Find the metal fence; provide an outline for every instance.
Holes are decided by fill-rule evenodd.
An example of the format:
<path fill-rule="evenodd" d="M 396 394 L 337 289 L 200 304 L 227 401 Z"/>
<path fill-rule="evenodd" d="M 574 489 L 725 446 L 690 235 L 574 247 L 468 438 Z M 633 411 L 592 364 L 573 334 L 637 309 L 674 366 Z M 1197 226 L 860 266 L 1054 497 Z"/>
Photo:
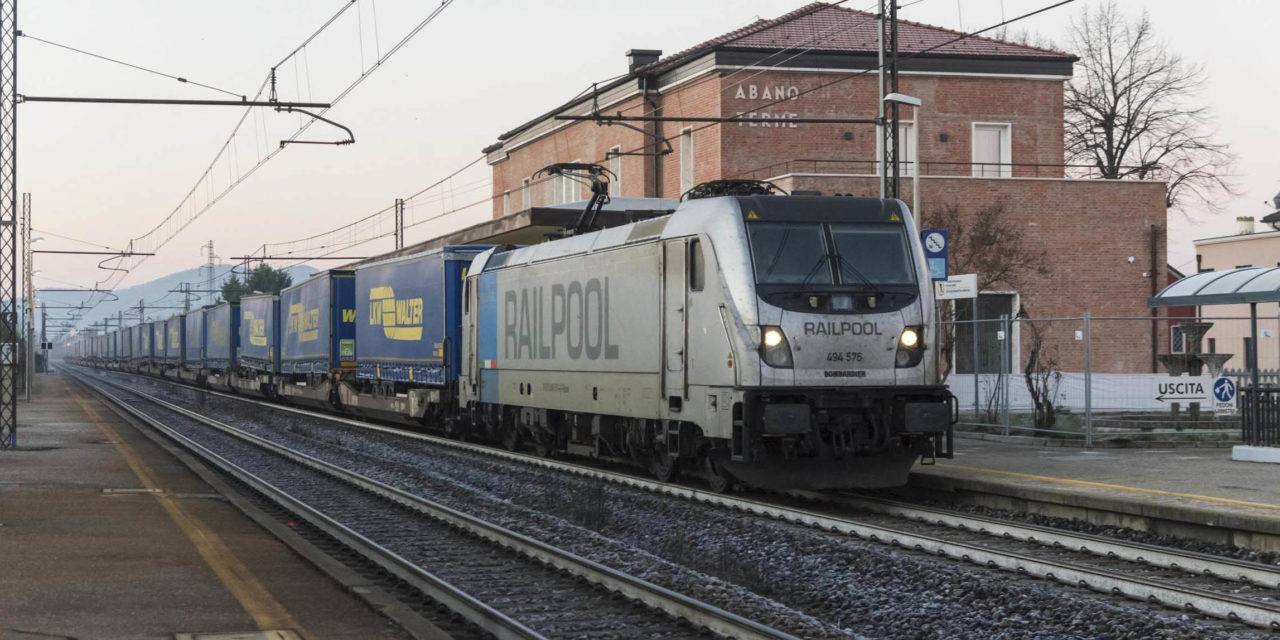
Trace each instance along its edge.
<path fill-rule="evenodd" d="M 1219 374 L 1235 378 L 1241 398 L 1251 383 L 1246 355 L 1251 338 L 1250 321 L 1245 317 L 1098 317 L 1032 318 L 1011 316 L 1012 303 L 984 296 L 978 300 L 978 320 L 971 319 L 974 305 L 968 301 L 945 310 L 956 318 L 942 322 L 938 356 L 948 385 L 961 403 L 960 430 L 1078 440 L 1089 446 L 1104 440 L 1239 442 L 1242 434 L 1242 412 L 1215 416 L 1212 387 Z M 1260 392 L 1280 391 L 1280 317 L 1258 318 Z"/>

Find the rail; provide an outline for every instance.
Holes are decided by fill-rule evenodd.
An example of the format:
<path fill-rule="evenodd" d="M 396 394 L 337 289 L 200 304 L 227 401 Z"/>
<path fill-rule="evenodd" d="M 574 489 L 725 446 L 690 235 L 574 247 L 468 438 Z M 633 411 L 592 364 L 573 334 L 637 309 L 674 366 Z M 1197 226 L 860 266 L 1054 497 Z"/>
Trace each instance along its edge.
<path fill-rule="evenodd" d="M 750 640 L 798 640 L 793 636 L 621 572 L 524 535 L 366 477 L 333 464 L 283 446 L 117 382 L 77 375 L 79 380 L 119 406 L 258 490 L 300 513 L 338 539 L 498 638 L 536 640 L 543 636 L 436 577 L 296 499 L 199 444 L 187 438 L 98 386 L 102 384 L 117 387 L 160 407 L 179 414 L 313 470 L 341 480 L 357 488 L 430 517 L 619 594 L 694 625 L 728 637 Z"/>
<path fill-rule="evenodd" d="M 209 394 L 297 415 L 433 443 L 456 449 L 600 480 L 822 530 L 856 537 L 872 542 L 921 551 L 936 555 L 1153 603 L 1259 627 L 1280 630 L 1280 604 L 1196 587 L 1058 560 L 912 531 L 906 528 L 881 526 L 819 511 L 797 508 L 773 501 L 718 494 L 642 478 L 627 474 L 398 429 L 207 390 Z M 961 530 L 980 531 L 994 535 L 1070 548 L 1094 555 L 1115 557 L 1186 573 L 1209 575 L 1225 580 L 1280 587 L 1280 571 L 1266 565 L 1126 541 L 890 502 L 881 500 L 881 507 L 872 510 Z M 821 494 L 794 492 L 797 496 L 838 504 L 852 499 Z"/>

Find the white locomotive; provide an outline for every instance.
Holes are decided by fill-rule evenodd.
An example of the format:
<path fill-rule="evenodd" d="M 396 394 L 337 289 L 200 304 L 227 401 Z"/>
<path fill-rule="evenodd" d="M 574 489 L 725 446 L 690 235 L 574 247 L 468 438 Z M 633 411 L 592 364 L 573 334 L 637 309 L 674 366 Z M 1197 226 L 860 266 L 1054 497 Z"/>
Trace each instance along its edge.
<path fill-rule="evenodd" d="M 463 419 L 514 447 L 527 438 L 542 452 L 558 451 L 646 463 L 659 478 L 668 479 L 683 467 L 704 470 L 714 489 L 725 490 L 736 479 L 755 486 L 827 488 L 901 486 L 916 458 L 951 457 L 954 399 L 938 379 L 936 311 L 918 231 L 904 202 L 866 198 L 771 195 L 757 188 L 754 195 L 689 197 L 670 215 L 521 248 L 495 247 L 475 258 L 465 279 L 458 391 Z"/>

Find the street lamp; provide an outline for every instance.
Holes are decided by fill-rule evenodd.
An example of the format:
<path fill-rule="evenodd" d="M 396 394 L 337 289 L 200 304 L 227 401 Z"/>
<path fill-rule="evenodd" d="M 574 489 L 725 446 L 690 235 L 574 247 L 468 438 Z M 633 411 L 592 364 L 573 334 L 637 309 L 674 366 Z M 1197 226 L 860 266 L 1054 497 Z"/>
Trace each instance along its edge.
<path fill-rule="evenodd" d="M 920 174 L 919 141 L 921 130 L 921 115 L 922 99 L 895 92 L 884 96 L 883 101 L 886 107 L 891 104 L 905 105 L 913 107 L 914 125 L 913 123 L 914 139 L 912 143 L 913 167 L 913 180 L 912 203 L 911 208 L 919 215 L 922 210 L 920 202 Z M 881 197 L 884 197 L 885 176 L 888 170 L 884 162 L 881 162 Z"/>

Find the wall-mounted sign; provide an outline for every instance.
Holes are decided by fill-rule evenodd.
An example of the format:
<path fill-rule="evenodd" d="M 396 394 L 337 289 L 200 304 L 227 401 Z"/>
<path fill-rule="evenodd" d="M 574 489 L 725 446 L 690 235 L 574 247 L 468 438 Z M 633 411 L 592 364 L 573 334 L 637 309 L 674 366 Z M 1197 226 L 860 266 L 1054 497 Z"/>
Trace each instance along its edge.
<path fill-rule="evenodd" d="M 945 280 L 935 282 L 935 297 L 939 300 L 972 299 L 978 296 L 977 274 L 962 274 L 949 277 Z"/>
<path fill-rule="evenodd" d="M 774 104 L 781 100 L 797 100 L 801 92 L 800 87 L 793 85 L 767 85 L 747 84 L 738 86 L 734 98 L 742 100 L 758 100 L 772 107 L 777 107 L 781 104 Z M 797 123 L 785 121 L 800 117 L 798 112 L 782 110 L 763 110 L 742 112 L 741 117 L 753 120 L 759 120 L 759 122 L 739 122 L 738 126 L 774 128 L 800 128 Z"/>
<path fill-rule="evenodd" d="M 938 281 L 945 281 L 948 277 L 948 267 L 947 263 L 948 253 L 948 232 L 944 229 L 926 229 L 921 231 L 921 239 L 925 250 L 925 254 L 931 280 Z"/>

